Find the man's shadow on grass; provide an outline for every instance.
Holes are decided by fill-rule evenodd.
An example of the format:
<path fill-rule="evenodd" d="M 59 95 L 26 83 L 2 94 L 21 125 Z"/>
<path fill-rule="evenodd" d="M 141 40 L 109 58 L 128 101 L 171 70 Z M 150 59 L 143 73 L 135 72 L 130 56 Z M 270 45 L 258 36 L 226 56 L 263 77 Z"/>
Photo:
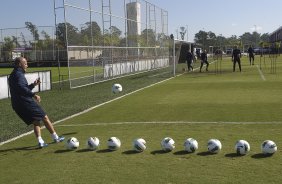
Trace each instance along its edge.
<path fill-rule="evenodd" d="M 124 154 L 129 155 L 141 153 L 143 152 L 139 152 L 135 150 L 128 150 L 121 153 Z"/>
<path fill-rule="evenodd" d="M 117 151 L 118 150 L 113 150 L 106 148 L 108 149 L 105 149 L 97 150 L 97 153 L 109 153 Z"/>
<path fill-rule="evenodd" d="M 28 151 L 41 149 L 43 148 L 39 148 L 38 145 L 34 145 L 36 146 L 31 146 L 17 147 L 6 149 L 0 149 L 0 153 L 4 153 L 14 151 Z M 77 132 L 71 132 L 62 134 L 64 136 L 70 135 L 77 134 Z M 65 151 L 61 150 L 58 150 L 58 152 L 56 153 L 63 152 L 67 152 L 64 150 Z M 49 144 L 54 144 L 53 142 L 51 142 L 47 144 L 51 145 Z"/>
<path fill-rule="evenodd" d="M 217 155 L 217 153 L 212 153 L 208 151 L 203 151 L 205 152 L 201 152 L 197 153 L 197 155 L 202 156 L 206 156 Z"/>
<path fill-rule="evenodd" d="M 178 151 L 173 153 L 175 155 L 186 155 L 195 154 L 195 152 L 190 152 L 183 150 Z"/>
<path fill-rule="evenodd" d="M 77 132 L 70 132 L 66 133 L 61 134 L 64 136 L 65 136 L 77 134 Z"/>
<path fill-rule="evenodd" d="M 171 151 L 157 150 L 153 151 L 150 153 L 153 155 L 164 154 L 172 152 Z"/>
<path fill-rule="evenodd" d="M 0 149 L 0 153 L 4 153 L 14 151 L 27 151 L 41 149 L 37 146 L 27 146 L 23 147 L 16 147 L 16 148 L 2 149 L 4 150 Z"/>
<path fill-rule="evenodd" d="M 269 154 L 260 153 L 256 154 L 255 154 L 251 156 L 252 158 L 257 159 L 261 159 L 271 157 L 273 156 L 273 154 Z"/>

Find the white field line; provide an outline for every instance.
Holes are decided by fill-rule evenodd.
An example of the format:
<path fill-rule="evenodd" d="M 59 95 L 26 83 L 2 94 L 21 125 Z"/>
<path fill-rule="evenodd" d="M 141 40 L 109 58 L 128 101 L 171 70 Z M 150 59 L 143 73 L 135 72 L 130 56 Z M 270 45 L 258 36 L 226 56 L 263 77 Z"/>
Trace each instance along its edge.
<path fill-rule="evenodd" d="M 163 72 L 158 74 L 156 74 L 148 77 L 150 78 L 158 76 L 169 73 L 171 72 Z"/>
<path fill-rule="evenodd" d="M 161 122 L 163 121 L 159 122 L 153 121 L 155 122 L 123 122 L 105 123 L 93 123 L 75 124 L 58 125 L 56 126 L 65 127 L 77 127 L 94 126 L 98 126 L 115 125 L 120 125 L 137 124 L 218 124 L 235 125 L 243 124 L 245 125 L 254 124 L 259 125 L 259 124 L 263 125 L 272 124 L 282 124 L 282 122 L 193 122 L 177 121 Z"/>
<path fill-rule="evenodd" d="M 256 65 L 257 68 L 261 77 L 263 81 L 266 81 L 266 79 L 259 67 L 260 66 Z"/>
<path fill-rule="evenodd" d="M 156 85 L 172 79 L 174 77 L 172 77 L 150 85 L 139 89 L 132 92 L 116 98 L 111 100 L 95 106 L 89 108 L 83 111 L 72 115 L 57 121 L 53 123 L 54 125 L 67 120 L 83 114 L 88 112 L 99 107 L 109 103 L 120 99 L 135 93 L 145 89 Z M 5 144 L 16 140 L 22 137 L 29 135 L 33 133 L 33 131 L 30 131 L 25 133 L 8 140 L 0 143 L 0 147 L 1 146 Z M 45 128 L 44 126 L 43 128 Z"/>

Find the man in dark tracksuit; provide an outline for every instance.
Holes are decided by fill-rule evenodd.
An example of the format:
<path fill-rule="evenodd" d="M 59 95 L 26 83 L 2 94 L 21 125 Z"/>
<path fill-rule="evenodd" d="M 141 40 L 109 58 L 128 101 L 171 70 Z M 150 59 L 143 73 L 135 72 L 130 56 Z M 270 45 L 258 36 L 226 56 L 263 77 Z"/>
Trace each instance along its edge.
<path fill-rule="evenodd" d="M 248 49 L 249 59 L 250 65 L 254 65 L 254 51 L 251 45 Z"/>
<path fill-rule="evenodd" d="M 241 56 L 241 52 L 237 47 L 237 45 L 233 51 L 232 55 L 233 67 L 233 72 L 235 72 L 236 61 L 238 63 L 239 69 L 241 73 L 241 61 L 240 60 Z"/>
<path fill-rule="evenodd" d="M 205 62 L 206 66 L 206 71 L 208 71 L 208 68 L 209 64 L 207 60 L 207 54 L 205 49 L 204 52 L 201 53 L 201 60 L 200 73 Z"/>
<path fill-rule="evenodd" d="M 193 66 L 192 65 L 193 59 L 193 55 L 189 49 L 186 56 L 186 57 L 188 69 L 188 71 L 193 71 Z"/>
<path fill-rule="evenodd" d="M 8 80 L 10 89 L 11 97 L 12 107 L 19 117 L 28 125 L 33 124 L 34 128 L 34 132 L 38 140 L 39 148 L 49 146 L 44 141 L 41 136 L 41 132 L 40 121 L 44 121 L 43 122 L 45 126 L 51 134 L 51 136 L 55 142 L 62 142 L 64 139 L 64 137 L 59 137 L 56 133 L 52 124 L 48 117 L 41 107 L 38 104 L 41 100 L 40 96 L 31 91 L 35 86 L 40 84 L 40 80 L 38 79 L 33 83 L 29 85 L 28 84 L 24 74 L 25 74 L 27 67 L 28 67 L 26 59 L 21 57 L 15 59 L 15 65 L 14 69 L 10 75 Z"/>

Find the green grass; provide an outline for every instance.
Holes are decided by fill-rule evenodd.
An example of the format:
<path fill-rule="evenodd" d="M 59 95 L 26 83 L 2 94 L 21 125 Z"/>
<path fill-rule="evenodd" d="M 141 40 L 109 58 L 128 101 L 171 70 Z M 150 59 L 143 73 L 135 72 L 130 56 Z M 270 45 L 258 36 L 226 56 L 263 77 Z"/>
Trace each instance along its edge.
<path fill-rule="evenodd" d="M 91 75 L 93 75 L 93 68 L 92 66 L 90 67 L 70 67 L 71 78 L 76 78 Z M 28 70 L 28 72 L 39 71 L 47 70 L 51 70 L 52 76 L 52 82 L 56 82 L 59 81 L 59 71 L 58 67 L 29 67 Z M 68 75 L 69 71 L 68 72 L 68 67 L 60 67 L 60 74 L 63 75 L 64 75 L 64 80 L 67 80 Z M 12 72 L 13 68 L 0 68 L 0 76 L 3 75 L 8 75 Z M 102 73 L 102 71 L 101 67 L 95 67 L 95 72 Z M 62 78 L 61 80 L 63 80 Z"/>
<path fill-rule="evenodd" d="M 232 63 L 229 59 L 222 61 L 222 74 L 214 74 L 214 64 L 210 65 L 209 72 L 200 73 L 196 70 L 190 73 L 185 73 L 172 79 L 96 108 L 89 112 L 67 120 L 54 126 L 58 132 L 68 138 L 72 136 L 77 137 L 80 141 L 80 149 L 73 151 L 66 150 L 64 143 L 52 144 L 46 149 L 36 149 L 34 135 L 29 135 L 0 147 L 1 172 L 0 177 L 0 183 L 280 183 L 281 179 L 280 172 L 282 168 L 282 152 L 280 148 L 282 144 L 282 118 L 281 114 L 282 106 L 281 83 L 282 59 L 277 60 L 277 74 L 271 74 L 269 62 L 262 66 L 262 73 L 266 80 L 263 80 L 257 66 L 249 66 L 246 57 L 242 62 L 243 72 L 232 72 Z M 153 77 L 153 73 L 140 75 L 78 89 L 46 92 L 42 93 L 43 106 L 53 121 L 116 97 L 108 91 L 112 83 L 117 82 L 122 83 L 124 90 L 122 95 L 147 85 L 155 80 L 155 82 L 168 78 L 163 76 Z M 275 141 L 278 146 L 278 151 L 272 157 L 266 157 L 261 154 L 260 145 L 266 138 Z M 235 142 L 240 139 L 245 139 L 250 143 L 251 151 L 245 156 L 236 156 L 234 148 Z M 184 140 L 189 137 L 194 137 L 199 143 L 199 148 L 196 153 L 190 154 L 183 152 L 183 146 Z M 219 154 L 208 154 L 206 145 L 209 138 L 218 138 L 222 143 L 223 147 Z M 169 136 L 176 141 L 176 148 L 171 152 L 165 153 L 161 151 L 160 143 L 163 138 Z M 4 99 L 1 103 L 1 112 L 6 116 L 0 121 L 13 121 L 21 123 L 9 108 L 4 109 L 2 105 L 9 107 L 9 101 Z M 147 141 L 147 149 L 142 153 L 136 153 L 132 151 L 132 141 L 140 136 Z M 87 151 L 85 143 L 89 136 L 95 136 L 100 139 L 101 145 L 98 151 Z M 112 136 L 120 138 L 122 145 L 119 150 L 112 152 L 107 150 L 107 139 Z M 48 143 L 52 140 L 45 129 L 42 135 Z M 186 65 L 180 65 L 179 70 Z M 257 56 L 256 63 L 260 62 Z"/>
<path fill-rule="evenodd" d="M 237 125 L 217 124 L 196 124 L 137 124 L 115 125 L 99 125 L 75 127 L 56 127 L 58 131 L 63 132 L 69 137 L 74 136 L 80 140 L 80 148 L 75 151 L 67 151 L 62 143 L 56 145 L 52 144 L 48 148 L 40 150 L 30 147 L 34 141 L 34 136 L 29 136 L 21 139 L 9 144 L 5 149 L 1 148 L 1 183 L 117 183 L 188 183 L 232 183 L 279 183 L 281 180 L 280 172 L 282 167 L 280 150 L 271 157 L 264 157 L 260 151 L 260 144 L 266 139 L 272 139 L 280 146 L 282 137 L 281 134 L 282 129 L 281 124 L 259 125 L 247 125 L 241 124 Z M 245 156 L 236 156 L 234 148 L 236 140 L 243 139 L 248 140 L 251 146 L 251 151 Z M 214 155 L 208 154 L 206 145 L 209 138 L 217 138 L 221 141 L 223 146 L 220 153 Z M 199 141 L 199 148 L 196 153 L 188 154 L 183 151 L 183 146 L 184 140 L 189 137 L 193 137 Z M 161 152 L 160 141 L 167 136 L 171 136 L 176 142 L 176 149 L 168 153 Z M 85 144 L 88 136 L 96 136 L 100 138 L 101 144 L 100 149 L 95 152 L 87 150 Z M 147 149 L 142 153 L 136 153 L 132 151 L 132 141 L 138 137 L 143 137 L 147 142 Z M 106 141 L 111 136 L 116 136 L 120 138 L 122 145 L 118 151 L 111 152 L 107 150 Z M 84 123 L 83 122 L 69 121 L 61 125 Z M 44 136 L 49 137 L 45 131 Z"/>
<path fill-rule="evenodd" d="M 57 87 L 53 85 L 53 89 L 50 91 L 41 92 L 40 95 L 42 100 L 41 104 L 43 108 L 48 114 L 52 121 L 56 121 L 68 116 L 82 111 L 95 105 L 97 105 L 122 95 L 144 87 L 157 82 L 165 79 L 171 76 L 171 72 L 168 74 L 165 68 L 164 70 L 154 71 L 137 75 L 131 76 L 126 77 L 89 86 L 83 88 L 79 88 L 70 90 L 64 88 L 61 90 Z M 0 112 L 1 110 L 0 123 L 1 131 L 0 138 L 0 142 L 4 141 L 8 139 L 16 136 L 28 131 L 32 129 L 32 127 L 27 127 L 16 115 L 13 111 L 11 107 L 10 99 L 1 100 Z M 124 89 L 122 94 L 114 95 L 111 91 L 111 87 L 115 83 L 121 83 Z"/>

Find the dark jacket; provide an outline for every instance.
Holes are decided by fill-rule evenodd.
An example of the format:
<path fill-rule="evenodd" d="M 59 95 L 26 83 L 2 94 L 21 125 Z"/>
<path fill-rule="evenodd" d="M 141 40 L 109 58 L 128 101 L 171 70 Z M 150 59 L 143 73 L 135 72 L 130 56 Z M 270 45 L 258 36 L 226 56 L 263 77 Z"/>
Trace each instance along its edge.
<path fill-rule="evenodd" d="M 32 92 L 33 87 L 34 89 L 34 84 L 32 84 L 28 85 L 27 81 L 24 74 L 25 73 L 23 69 L 21 68 L 14 68 L 14 69 L 10 75 L 9 78 L 9 84 L 11 96 L 12 106 L 14 107 L 18 105 L 21 105 L 28 104 L 32 101 L 34 101 L 32 97 L 36 94 Z"/>
<path fill-rule="evenodd" d="M 232 59 L 236 60 L 237 62 L 237 60 L 240 61 L 241 53 L 242 52 L 238 49 L 234 49 L 232 55 Z"/>
<path fill-rule="evenodd" d="M 186 58 L 187 62 L 190 62 L 191 63 L 193 59 L 193 56 L 191 52 L 187 52 Z"/>
<path fill-rule="evenodd" d="M 29 85 L 26 79 L 24 73 L 26 72 L 21 68 L 17 68 L 16 66 L 10 75 L 8 80 L 10 89 L 12 106 L 13 108 L 19 116 L 25 123 L 30 124 L 34 121 L 39 121 L 43 119 L 43 118 L 46 114 L 33 98 L 33 96 L 36 94 L 31 91 L 34 87 L 34 83 Z"/>
<path fill-rule="evenodd" d="M 252 47 L 249 47 L 248 51 L 249 55 L 254 55 L 254 51 Z"/>
<path fill-rule="evenodd" d="M 201 52 L 201 60 L 203 61 L 207 61 L 207 55 L 204 51 L 202 54 Z"/>

